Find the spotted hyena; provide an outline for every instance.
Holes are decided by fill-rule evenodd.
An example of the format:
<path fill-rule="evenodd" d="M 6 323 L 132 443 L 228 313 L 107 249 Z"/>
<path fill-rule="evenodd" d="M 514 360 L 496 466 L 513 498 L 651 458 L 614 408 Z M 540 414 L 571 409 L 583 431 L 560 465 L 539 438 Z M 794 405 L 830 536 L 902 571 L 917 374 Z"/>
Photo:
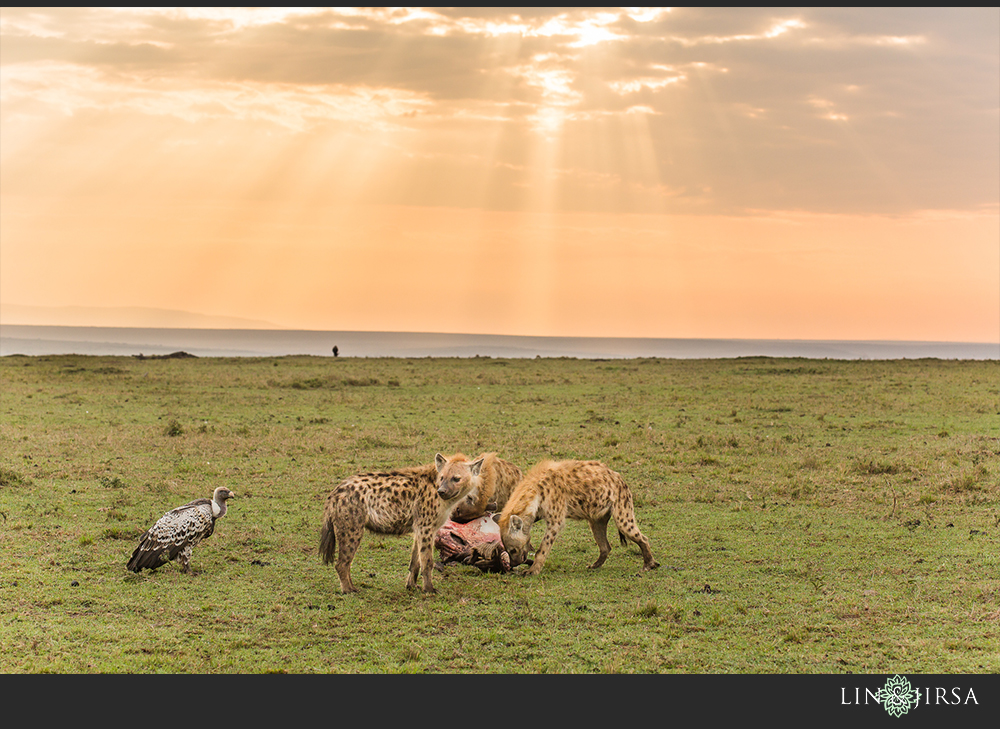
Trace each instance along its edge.
<path fill-rule="evenodd" d="M 450 520 L 461 523 L 469 522 L 491 512 L 500 511 L 505 505 L 510 495 L 522 477 L 521 469 L 490 452 L 481 454 L 476 460 L 482 460 L 483 464 L 478 477 L 474 478 L 474 489 L 455 507 Z"/>
<path fill-rule="evenodd" d="M 568 518 L 588 520 L 600 552 L 598 558 L 590 567 L 597 568 L 603 564 L 611 550 L 606 532 L 609 521 L 613 518 L 623 546 L 627 544 L 626 537 L 638 545 L 642 553 L 645 571 L 659 567 L 651 552 L 648 539 L 639 531 L 635 516 L 632 495 L 622 476 L 599 461 L 568 460 L 559 462 L 545 461 L 532 468 L 515 489 L 498 519 L 503 547 L 509 552 L 512 565 L 524 563 L 531 548 L 530 530 L 534 520 L 543 519 L 547 525 L 542 541 L 526 574 L 537 575 L 541 570 L 556 538 Z"/>
<path fill-rule="evenodd" d="M 378 533 L 403 535 L 413 531 L 414 538 L 406 587 L 414 588 L 418 577 L 422 572 L 424 592 L 434 592 L 431 578 L 435 534 L 448 519 L 453 509 L 473 489 L 483 463 L 482 458 L 472 461 L 460 453 L 447 458 L 437 453 L 434 464 L 405 468 L 387 472 L 359 474 L 346 479 L 331 492 L 326 501 L 319 551 L 325 565 L 332 563 L 339 543 L 335 564 L 343 593 L 358 591 L 351 579 L 350 568 L 365 529 Z"/>

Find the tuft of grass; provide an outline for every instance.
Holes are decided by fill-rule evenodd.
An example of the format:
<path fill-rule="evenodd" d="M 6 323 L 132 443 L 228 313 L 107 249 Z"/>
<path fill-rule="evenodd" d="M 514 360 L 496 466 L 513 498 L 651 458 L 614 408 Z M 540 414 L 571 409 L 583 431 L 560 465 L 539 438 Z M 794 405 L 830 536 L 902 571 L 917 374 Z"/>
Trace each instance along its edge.
<path fill-rule="evenodd" d="M 9 487 L 28 486 L 32 485 L 32 480 L 21 473 L 10 468 L 0 466 L 0 487 Z"/>
<path fill-rule="evenodd" d="M 112 526 L 104 529 L 102 533 L 102 538 L 112 540 L 132 540 L 138 538 L 140 534 L 137 530 L 131 528 L 127 528 L 119 526 Z"/>
<path fill-rule="evenodd" d="M 660 612 L 658 604 L 654 601 L 650 601 L 636 608 L 635 615 L 641 618 L 649 618 L 658 616 Z"/>
<path fill-rule="evenodd" d="M 821 465 L 819 459 L 811 454 L 803 458 L 799 465 L 802 470 L 807 470 L 814 471 L 819 469 Z"/>
<path fill-rule="evenodd" d="M 323 376 L 292 380 L 286 383 L 271 381 L 269 386 L 276 387 L 286 387 L 297 390 L 336 389 L 343 387 L 363 387 L 376 386 L 380 384 L 380 379 L 373 377 L 345 377 Z M 396 378 L 393 386 L 390 382 L 390 386 L 398 387 L 400 382 Z"/>
<path fill-rule="evenodd" d="M 879 475 L 890 475 L 900 473 L 900 467 L 891 463 L 877 462 L 873 460 L 861 460 L 854 463 L 853 470 L 857 473 L 870 476 Z"/>
<path fill-rule="evenodd" d="M 784 642 L 789 643 L 801 644 L 807 641 L 808 637 L 808 630 L 800 626 L 794 626 L 785 632 L 783 639 Z"/>
<path fill-rule="evenodd" d="M 421 651 L 419 647 L 415 645 L 409 645 L 404 651 L 402 655 L 402 662 L 407 663 L 419 661 L 421 655 Z"/>
<path fill-rule="evenodd" d="M 950 492 L 959 493 L 973 491 L 977 491 L 981 489 L 980 478 L 985 475 L 982 469 L 974 471 L 967 471 L 960 473 L 949 479 L 942 484 L 942 490 Z"/>

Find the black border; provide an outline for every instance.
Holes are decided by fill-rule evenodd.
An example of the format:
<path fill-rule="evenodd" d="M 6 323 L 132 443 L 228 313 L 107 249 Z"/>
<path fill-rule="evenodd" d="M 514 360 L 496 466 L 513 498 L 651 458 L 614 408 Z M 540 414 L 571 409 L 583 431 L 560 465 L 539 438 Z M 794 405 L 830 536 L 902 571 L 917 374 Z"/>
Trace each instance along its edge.
<path fill-rule="evenodd" d="M 90 718 L 166 726 L 194 720 L 198 725 L 300 721 L 338 724 L 345 720 L 383 725 L 389 722 L 423 722 L 470 725 L 473 729 L 550 720 L 588 727 L 599 723 L 671 727 L 741 725 L 762 721 L 783 726 L 810 725 L 860 727 L 1000 727 L 1000 675 L 900 674 L 924 695 L 930 687 L 931 704 L 918 706 L 895 718 L 868 697 L 895 674 L 747 675 L 666 674 L 660 675 L 500 675 L 488 674 L 377 675 L 8 675 L 0 679 L 5 696 L 26 699 L 37 719 L 64 719 L 77 723 Z M 37 703 L 29 696 L 48 697 Z"/>

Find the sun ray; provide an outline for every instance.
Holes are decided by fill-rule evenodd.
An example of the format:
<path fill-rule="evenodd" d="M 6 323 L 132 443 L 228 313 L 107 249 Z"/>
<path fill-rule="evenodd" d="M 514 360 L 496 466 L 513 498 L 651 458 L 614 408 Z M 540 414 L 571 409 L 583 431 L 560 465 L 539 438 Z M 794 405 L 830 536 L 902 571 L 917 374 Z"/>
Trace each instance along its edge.
<path fill-rule="evenodd" d="M 932 292 L 954 322 L 975 322 L 976 331 L 997 331 L 996 272 L 998 72 L 995 43 L 974 9 L 913 10 L 558 8 L 6 8 L 0 9 L 0 217 L 3 296 L 52 303 L 135 306 L 184 300 L 184 308 L 317 327 L 440 328 L 535 334 L 780 335 L 827 334 L 945 331 L 947 321 L 928 304 Z M 444 270 L 453 271 L 454 284 L 438 294 Z M 961 240 L 962 255 L 940 254 Z"/>

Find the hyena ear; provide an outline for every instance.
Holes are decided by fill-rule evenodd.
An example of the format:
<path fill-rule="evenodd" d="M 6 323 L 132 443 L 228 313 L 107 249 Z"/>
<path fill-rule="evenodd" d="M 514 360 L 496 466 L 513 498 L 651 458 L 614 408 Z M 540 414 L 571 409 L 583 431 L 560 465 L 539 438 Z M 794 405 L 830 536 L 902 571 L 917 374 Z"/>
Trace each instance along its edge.
<path fill-rule="evenodd" d="M 437 453 L 435 457 L 435 465 L 438 472 L 441 472 L 448 460 L 441 454 Z"/>
<path fill-rule="evenodd" d="M 500 514 L 501 513 L 493 513 L 492 518 L 492 519 L 495 523 L 499 524 Z"/>
<path fill-rule="evenodd" d="M 522 519 L 516 515 L 512 515 L 509 524 L 511 533 L 518 533 L 523 532 L 524 523 Z"/>
<path fill-rule="evenodd" d="M 469 464 L 470 472 L 473 477 L 478 477 L 481 471 L 485 458 L 480 458 Z"/>

